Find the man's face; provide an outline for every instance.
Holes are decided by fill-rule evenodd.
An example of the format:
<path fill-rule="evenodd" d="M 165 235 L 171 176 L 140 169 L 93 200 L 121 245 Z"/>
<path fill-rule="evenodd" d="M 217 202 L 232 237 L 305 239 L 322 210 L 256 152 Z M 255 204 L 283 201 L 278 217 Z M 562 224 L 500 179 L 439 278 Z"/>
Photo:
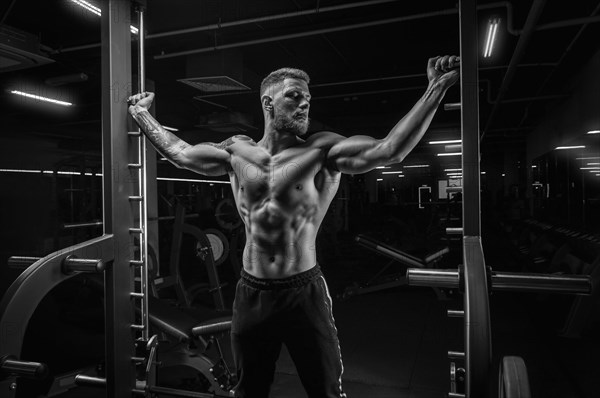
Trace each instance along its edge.
<path fill-rule="evenodd" d="M 274 122 L 274 126 L 276 130 L 289 132 L 299 136 L 306 134 L 309 126 L 309 109 L 311 96 L 306 81 L 292 78 L 287 78 L 274 88 L 273 102 Z"/>

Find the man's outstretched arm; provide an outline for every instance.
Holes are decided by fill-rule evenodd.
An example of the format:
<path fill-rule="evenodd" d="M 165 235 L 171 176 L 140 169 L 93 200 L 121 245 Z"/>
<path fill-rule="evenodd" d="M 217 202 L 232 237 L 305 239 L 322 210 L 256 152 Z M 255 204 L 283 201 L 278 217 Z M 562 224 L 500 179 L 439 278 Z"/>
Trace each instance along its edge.
<path fill-rule="evenodd" d="M 179 168 L 185 168 L 209 176 L 226 175 L 230 168 L 230 154 L 226 149 L 236 141 L 236 137 L 231 137 L 221 143 L 203 143 L 195 145 L 190 145 L 162 127 L 148 111 L 155 94 L 146 92 L 128 98 L 129 112 L 140 128 L 152 143 L 158 152 Z"/>
<path fill-rule="evenodd" d="M 401 162 L 419 142 L 429 126 L 438 107 L 448 88 L 458 80 L 458 71 L 454 69 L 460 65 L 459 58 L 455 56 L 434 57 L 428 60 L 427 75 L 430 82 L 425 93 L 413 107 L 392 129 L 385 138 L 381 139 L 358 135 L 343 139 L 331 147 L 328 154 L 328 163 L 334 168 L 342 172 L 352 174 L 368 172 L 378 166 Z"/>

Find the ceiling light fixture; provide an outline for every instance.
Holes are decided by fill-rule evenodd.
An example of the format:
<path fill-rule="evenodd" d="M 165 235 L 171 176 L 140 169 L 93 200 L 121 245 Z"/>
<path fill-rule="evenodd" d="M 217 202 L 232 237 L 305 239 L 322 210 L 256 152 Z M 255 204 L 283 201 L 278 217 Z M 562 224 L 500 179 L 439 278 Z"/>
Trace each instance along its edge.
<path fill-rule="evenodd" d="M 485 47 L 483 57 L 487 58 L 491 57 L 495 41 L 498 26 L 500 22 L 500 18 L 495 17 L 489 19 Z"/>
<path fill-rule="evenodd" d="M 422 168 L 429 167 L 429 165 L 425 164 L 421 164 L 423 165 L 408 165 L 402 167 L 404 168 Z"/>
<path fill-rule="evenodd" d="M 21 91 L 16 90 L 12 90 L 11 93 L 33 99 L 52 103 L 64 106 L 72 106 L 73 104 L 69 102 L 63 101 L 41 96 L 23 92 Z"/>
<path fill-rule="evenodd" d="M 451 140 L 433 141 L 429 141 L 429 144 L 433 145 L 440 144 L 458 144 L 462 143 L 462 140 L 458 139 L 456 140 Z"/>
<path fill-rule="evenodd" d="M 101 9 L 98 7 L 84 0 L 70 0 L 70 1 L 86 10 L 95 14 L 98 16 L 101 16 Z M 130 29 L 131 33 L 136 34 L 138 34 L 139 30 L 139 29 L 135 27 L 130 25 Z"/>
<path fill-rule="evenodd" d="M 156 179 L 161 181 L 165 181 L 186 182 L 192 182 L 211 183 L 226 184 L 230 184 L 230 181 L 206 180 L 195 179 L 177 178 L 157 177 Z"/>
<path fill-rule="evenodd" d="M 448 153 L 438 153 L 437 156 L 459 156 L 463 154 L 460 152 L 450 152 Z"/>
<path fill-rule="evenodd" d="M 587 134 L 600 134 L 600 130 L 591 130 L 593 131 L 588 131 Z"/>
<path fill-rule="evenodd" d="M 584 145 L 577 145 L 575 146 L 559 146 L 554 149 L 557 150 L 562 150 L 586 148 L 585 147 Z"/>
<path fill-rule="evenodd" d="M 404 172 L 402 171 L 387 171 L 385 172 L 380 173 L 382 174 L 400 174 Z"/>

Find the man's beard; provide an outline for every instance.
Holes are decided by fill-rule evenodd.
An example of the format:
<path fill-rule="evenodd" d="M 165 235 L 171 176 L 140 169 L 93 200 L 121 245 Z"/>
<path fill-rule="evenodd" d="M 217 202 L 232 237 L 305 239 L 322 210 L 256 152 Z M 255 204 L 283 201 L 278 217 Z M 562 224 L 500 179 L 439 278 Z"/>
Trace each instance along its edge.
<path fill-rule="evenodd" d="M 300 136 L 304 135 L 308 131 L 309 125 L 309 121 L 308 116 L 305 120 L 299 119 L 285 115 L 276 114 L 274 121 L 274 126 L 277 131 L 283 131 L 295 134 L 295 135 Z"/>

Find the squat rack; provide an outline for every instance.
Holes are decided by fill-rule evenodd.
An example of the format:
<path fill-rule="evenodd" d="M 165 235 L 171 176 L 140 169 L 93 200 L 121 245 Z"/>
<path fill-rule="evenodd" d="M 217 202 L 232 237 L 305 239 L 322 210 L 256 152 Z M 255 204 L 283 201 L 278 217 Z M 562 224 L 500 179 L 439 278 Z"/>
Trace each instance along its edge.
<path fill-rule="evenodd" d="M 464 339 L 464 352 L 449 351 L 448 355 L 452 360 L 464 359 L 465 368 L 456 368 L 453 361 L 451 365 L 451 390 L 447 396 L 453 398 L 487 398 L 496 394 L 491 375 L 492 361 L 491 330 L 489 308 L 489 292 L 493 290 L 547 292 L 575 294 L 592 294 L 592 284 L 589 276 L 559 276 L 536 274 L 493 272 L 486 264 L 481 240 L 480 197 L 480 155 L 478 67 L 478 25 L 476 0 L 459 0 L 460 52 L 461 127 L 462 149 L 463 199 L 463 263 L 457 270 L 407 269 L 407 281 L 409 285 L 443 287 L 460 289 L 463 294 L 463 310 L 448 310 L 448 317 L 463 317 Z M 506 362 L 516 366 L 508 373 L 500 373 L 498 396 L 510 398 L 530 398 L 526 369 L 519 357 L 517 361 Z M 465 375 L 461 381 L 459 374 Z"/>
<path fill-rule="evenodd" d="M 139 40 L 140 52 L 139 89 L 144 90 L 143 47 L 143 0 L 105 0 L 101 19 L 102 53 L 101 59 L 102 127 L 104 232 L 101 236 L 50 254 L 43 258 L 20 258 L 21 265 L 30 265 L 7 290 L 0 303 L 0 363 L 10 374 L 0 380 L 0 397 L 15 397 L 18 389 L 17 377 L 22 375 L 39 376 L 46 372 L 43 364 L 16 360 L 21 354 L 24 332 L 33 313 L 51 288 L 81 272 L 104 273 L 105 299 L 105 321 L 106 378 L 102 380 L 106 387 L 106 395 L 110 397 L 125 397 L 137 393 L 146 394 L 145 385 L 136 374 L 147 374 L 152 362 L 150 346 L 154 340 L 148 336 L 148 276 L 147 246 L 156 236 L 156 224 L 147 224 L 148 216 L 156 216 L 156 194 L 152 195 L 156 169 L 153 149 L 146 147 L 141 132 L 128 133 L 130 122 L 125 99 L 131 94 L 131 39 L 130 26 L 132 1 L 136 6 L 140 19 Z M 140 320 L 136 320 L 134 300 L 142 300 Z M 132 147 L 138 155 L 137 162 L 131 162 Z M 133 147 L 129 140 L 139 138 L 139 146 Z M 137 331 L 141 332 L 141 337 L 134 338 Z M 140 279 L 136 287 L 136 273 Z"/>

